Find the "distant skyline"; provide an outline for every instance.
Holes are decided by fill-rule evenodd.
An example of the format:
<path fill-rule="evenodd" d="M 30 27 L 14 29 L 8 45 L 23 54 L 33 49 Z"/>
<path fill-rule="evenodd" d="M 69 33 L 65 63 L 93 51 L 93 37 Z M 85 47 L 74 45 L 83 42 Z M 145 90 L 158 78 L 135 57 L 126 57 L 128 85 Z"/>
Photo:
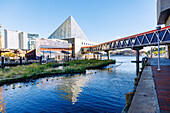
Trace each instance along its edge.
<path fill-rule="evenodd" d="M 71 15 L 72 15 L 89 40 L 91 41 L 100 43 L 121 38 L 128 36 L 155 29 L 157 24 L 156 5 L 156 0 L 108 0 L 66 0 L 0 0 L 1 7 L 0 8 L 0 23 L 2 26 L 2 34 L 4 29 L 19 30 L 24 32 L 40 34 L 40 38 L 47 38 Z"/>

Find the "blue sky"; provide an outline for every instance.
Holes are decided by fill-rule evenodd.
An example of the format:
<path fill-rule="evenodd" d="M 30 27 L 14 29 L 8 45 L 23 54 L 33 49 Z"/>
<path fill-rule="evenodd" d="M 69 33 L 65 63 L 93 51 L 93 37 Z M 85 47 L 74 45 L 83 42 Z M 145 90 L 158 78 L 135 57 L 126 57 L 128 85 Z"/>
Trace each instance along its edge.
<path fill-rule="evenodd" d="M 71 14 L 79 25 L 90 41 L 99 42 L 99 43 L 117 39 L 117 38 L 121 38 L 143 32 L 150 30 L 155 29 L 156 25 L 156 0 L 0 0 L 0 24 L 2 25 L 2 29 L 18 30 L 31 33 L 36 33 L 40 34 L 40 38 L 46 38 L 61 24 L 66 20 Z"/>

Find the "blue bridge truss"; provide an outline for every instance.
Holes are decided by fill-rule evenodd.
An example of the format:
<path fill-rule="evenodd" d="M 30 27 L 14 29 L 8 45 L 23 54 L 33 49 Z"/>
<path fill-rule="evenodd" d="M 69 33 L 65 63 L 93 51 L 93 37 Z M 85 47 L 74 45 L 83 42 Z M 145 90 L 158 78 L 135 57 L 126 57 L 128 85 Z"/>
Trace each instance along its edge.
<path fill-rule="evenodd" d="M 160 44 L 163 45 L 170 44 L 170 26 L 168 26 L 163 28 L 162 28 L 160 32 L 158 33 L 156 29 L 151 31 L 146 32 L 135 35 L 134 35 L 127 37 L 116 40 L 111 41 L 96 45 L 92 46 L 90 46 L 82 47 L 81 50 L 82 53 L 89 52 L 105 51 L 112 50 L 128 48 L 140 47 L 153 46 L 158 44 L 158 38 L 159 36 Z"/>

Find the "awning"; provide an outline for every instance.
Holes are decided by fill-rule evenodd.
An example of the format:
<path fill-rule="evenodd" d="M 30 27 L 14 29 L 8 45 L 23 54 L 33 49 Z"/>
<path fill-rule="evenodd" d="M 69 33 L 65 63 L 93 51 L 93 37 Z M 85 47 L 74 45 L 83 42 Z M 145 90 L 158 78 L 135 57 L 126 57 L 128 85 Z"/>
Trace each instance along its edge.
<path fill-rule="evenodd" d="M 68 51 L 66 51 L 62 50 L 61 53 L 68 54 L 72 54 Z"/>
<path fill-rule="evenodd" d="M 43 53 L 52 53 L 61 54 L 61 52 L 59 51 L 40 51 Z"/>

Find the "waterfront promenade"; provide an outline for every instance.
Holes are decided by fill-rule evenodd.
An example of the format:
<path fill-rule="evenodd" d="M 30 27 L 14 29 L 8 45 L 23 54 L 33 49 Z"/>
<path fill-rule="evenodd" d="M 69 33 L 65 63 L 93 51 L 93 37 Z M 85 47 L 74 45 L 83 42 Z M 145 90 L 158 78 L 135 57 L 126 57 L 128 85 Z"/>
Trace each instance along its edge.
<path fill-rule="evenodd" d="M 129 109 L 129 113 L 134 113 L 136 112 L 141 113 L 148 112 L 157 113 L 161 112 L 162 113 L 166 112 L 170 112 L 170 69 L 170 60 L 162 58 L 160 61 L 161 67 L 161 71 L 157 71 L 157 58 L 151 58 L 153 59 L 149 59 L 148 64 L 149 62 L 150 66 L 146 66 L 143 72 L 139 82 L 134 96 L 130 107 Z"/>
<path fill-rule="evenodd" d="M 151 59 L 152 74 L 153 74 L 154 81 L 157 95 L 158 99 L 159 106 L 160 108 L 160 112 L 170 112 L 170 60 L 165 59 L 161 59 L 161 69 L 160 73 L 158 70 L 157 72 L 157 59 Z"/>

